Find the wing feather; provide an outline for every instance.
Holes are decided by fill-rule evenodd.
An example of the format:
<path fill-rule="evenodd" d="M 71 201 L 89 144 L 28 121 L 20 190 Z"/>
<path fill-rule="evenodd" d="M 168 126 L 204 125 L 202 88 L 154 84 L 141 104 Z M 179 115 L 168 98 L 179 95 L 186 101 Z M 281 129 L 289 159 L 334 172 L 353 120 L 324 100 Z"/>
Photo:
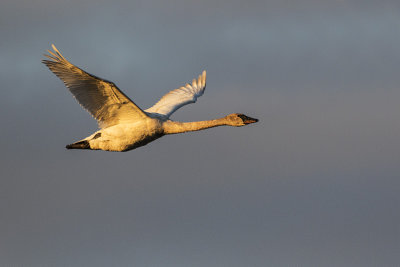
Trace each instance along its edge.
<path fill-rule="evenodd" d="M 48 50 L 49 54 L 44 55 L 50 60 L 41 60 L 55 75 L 61 79 L 82 107 L 88 111 L 97 121 L 100 128 L 104 128 L 124 122 L 128 122 L 137 120 L 148 116 L 113 83 L 90 74 L 75 66 L 65 59 L 53 44 L 53 51 Z"/>
<path fill-rule="evenodd" d="M 197 98 L 203 95 L 204 91 L 206 87 L 206 71 L 203 71 L 201 75 L 199 75 L 198 79 L 193 79 L 192 84 L 187 84 L 177 89 L 171 91 L 165 95 L 153 106 L 144 112 L 155 113 L 163 115 L 168 117 L 174 112 L 181 107 L 188 104 L 196 102 Z"/>

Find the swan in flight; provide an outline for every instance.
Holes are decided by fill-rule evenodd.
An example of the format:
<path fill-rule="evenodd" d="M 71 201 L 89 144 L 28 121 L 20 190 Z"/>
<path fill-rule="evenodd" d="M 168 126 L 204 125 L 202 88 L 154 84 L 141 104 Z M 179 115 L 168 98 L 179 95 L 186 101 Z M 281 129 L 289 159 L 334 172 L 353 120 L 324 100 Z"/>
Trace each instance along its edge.
<path fill-rule="evenodd" d="M 82 107 L 88 111 L 97 121 L 100 129 L 91 135 L 81 140 L 66 146 L 67 149 L 84 149 L 114 151 L 128 151 L 147 144 L 167 134 L 174 134 L 201 130 L 213 127 L 226 125 L 238 127 L 257 122 L 258 120 L 242 114 L 231 114 L 221 118 L 207 121 L 187 122 L 177 122 L 169 119 L 171 114 L 184 105 L 196 102 L 197 98 L 203 95 L 206 85 L 206 71 L 193 80 L 191 84 L 187 84 L 166 94 L 153 106 L 145 110 L 140 108 L 113 83 L 90 74 L 75 66 L 65 59 L 53 44 L 53 51 L 47 50 L 49 54 L 44 55 L 49 59 L 41 60 L 57 77 L 61 79 Z"/>

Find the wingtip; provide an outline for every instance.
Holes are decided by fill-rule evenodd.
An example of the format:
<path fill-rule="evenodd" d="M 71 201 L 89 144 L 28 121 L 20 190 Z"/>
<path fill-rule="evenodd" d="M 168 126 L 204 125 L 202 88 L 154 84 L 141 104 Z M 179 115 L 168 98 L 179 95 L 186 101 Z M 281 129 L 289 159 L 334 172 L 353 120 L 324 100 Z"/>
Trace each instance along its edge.
<path fill-rule="evenodd" d="M 57 55 L 56 57 L 58 57 L 64 60 L 66 60 L 56 47 L 54 44 L 51 44 L 51 46 L 54 51 Z M 55 55 L 54 53 L 48 50 L 49 53 L 53 55 Z"/>
<path fill-rule="evenodd" d="M 205 88 L 206 82 L 206 70 L 203 70 L 202 74 L 201 75 L 202 84 Z"/>

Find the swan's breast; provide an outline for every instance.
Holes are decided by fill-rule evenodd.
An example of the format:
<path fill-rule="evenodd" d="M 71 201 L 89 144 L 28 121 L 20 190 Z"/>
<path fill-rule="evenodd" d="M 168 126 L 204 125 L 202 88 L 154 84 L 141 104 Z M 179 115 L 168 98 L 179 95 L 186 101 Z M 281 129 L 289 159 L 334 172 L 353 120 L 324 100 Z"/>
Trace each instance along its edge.
<path fill-rule="evenodd" d="M 162 127 L 160 120 L 149 118 L 148 119 L 141 121 L 130 123 L 116 125 L 103 129 L 92 135 L 93 137 L 90 143 L 91 149 L 98 149 L 114 151 L 126 151 L 145 145 L 150 142 L 164 135 Z M 101 134 L 99 135 L 95 139 L 96 134 Z"/>

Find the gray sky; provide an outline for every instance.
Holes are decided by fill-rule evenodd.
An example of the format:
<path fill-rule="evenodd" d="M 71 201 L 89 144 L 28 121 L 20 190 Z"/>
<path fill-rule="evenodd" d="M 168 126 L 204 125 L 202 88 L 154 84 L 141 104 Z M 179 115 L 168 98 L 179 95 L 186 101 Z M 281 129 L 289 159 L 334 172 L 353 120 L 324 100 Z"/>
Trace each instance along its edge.
<path fill-rule="evenodd" d="M 397 1 L 293 1 L 214 1 L 94 1 L 4 0 L 0 9 L 0 117 L 1 121 L 0 196 L 0 266 L 311 266 L 392 266 L 400 263 L 400 151 L 400 74 L 400 7 Z M 243 128 L 222 127 L 200 132 L 164 137 L 144 147 L 125 153 L 94 151 L 67 151 L 64 146 L 96 131 L 96 123 L 75 101 L 65 87 L 40 61 L 51 43 L 55 44 L 68 60 L 91 73 L 114 82 L 143 109 L 151 106 L 165 93 L 189 81 L 206 68 L 208 87 L 196 104 L 183 107 L 172 118 L 184 121 L 204 120 L 238 112 L 260 119 L 259 123 Z"/>

